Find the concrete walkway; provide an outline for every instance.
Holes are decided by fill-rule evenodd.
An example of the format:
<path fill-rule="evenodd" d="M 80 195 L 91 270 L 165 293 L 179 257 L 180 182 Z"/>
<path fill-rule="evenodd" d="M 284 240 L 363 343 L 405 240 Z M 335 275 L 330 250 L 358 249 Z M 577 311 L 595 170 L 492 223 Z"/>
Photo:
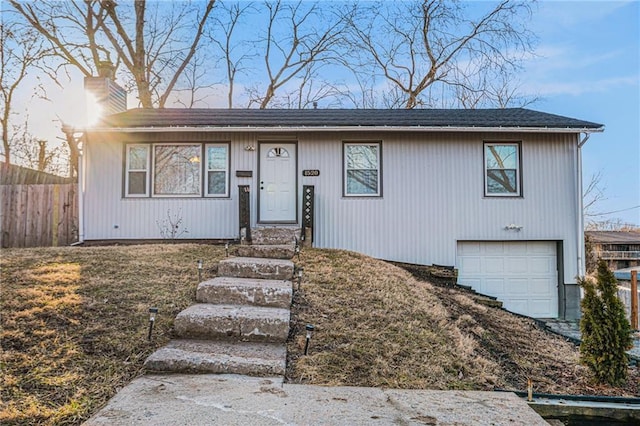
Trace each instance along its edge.
<path fill-rule="evenodd" d="M 511 393 L 464 391 L 398 390 L 373 388 L 329 387 L 283 384 L 282 378 L 258 378 L 236 375 L 146 375 L 135 380 L 124 388 L 98 413 L 84 424 L 88 426 L 107 425 L 253 425 L 484 425 L 548 425 L 526 402 Z"/>
<path fill-rule="evenodd" d="M 574 343 L 579 344 L 581 340 L 581 334 L 578 320 L 542 319 L 544 320 L 539 320 L 544 324 L 546 328 L 555 333 L 572 340 Z M 634 360 L 640 363 L 640 333 L 635 333 L 633 341 L 634 341 L 634 347 L 627 352 L 633 361 Z"/>

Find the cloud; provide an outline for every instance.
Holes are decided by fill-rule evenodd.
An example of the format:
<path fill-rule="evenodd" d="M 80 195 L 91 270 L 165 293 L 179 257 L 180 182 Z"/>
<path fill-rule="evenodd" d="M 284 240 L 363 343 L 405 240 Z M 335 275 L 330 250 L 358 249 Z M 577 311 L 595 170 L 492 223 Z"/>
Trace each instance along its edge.
<path fill-rule="evenodd" d="M 595 80 L 579 80 L 548 82 L 528 83 L 523 86 L 523 90 L 545 97 L 551 96 L 566 95 L 575 96 L 590 93 L 603 93 L 615 90 L 638 89 L 638 76 L 629 76 L 627 77 L 614 77 Z"/>
<path fill-rule="evenodd" d="M 566 27 L 570 27 L 587 24 L 587 23 L 604 19 L 611 14 L 631 4 L 637 3 L 637 0 L 615 1 L 591 1 L 579 0 L 567 1 L 569 0 L 555 1 L 547 0 L 539 2 L 539 8 L 536 14 L 536 21 L 541 28 L 559 26 Z"/>
<path fill-rule="evenodd" d="M 547 43 L 538 47 L 535 55 L 527 58 L 524 64 L 524 72 L 520 79 L 526 82 L 522 87 L 525 92 L 541 96 L 569 95 L 574 96 L 589 93 L 600 93 L 624 90 L 638 90 L 638 83 L 640 79 L 640 71 L 627 51 L 622 48 L 606 50 L 595 50 L 583 44 L 569 43 Z"/>
<path fill-rule="evenodd" d="M 530 56 L 526 61 L 526 66 L 529 70 L 534 71 L 548 72 L 558 70 L 573 70 L 586 68 L 599 65 L 610 65 L 613 60 L 622 59 L 629 53 L 622 49 L 617 49 L 601 52 L 589 52 L 589 54 L 584 54 L 584 48 L 580 46 L 568 45 L 555 45 L 547 44 L 536 49 L 535 56 Z"/>

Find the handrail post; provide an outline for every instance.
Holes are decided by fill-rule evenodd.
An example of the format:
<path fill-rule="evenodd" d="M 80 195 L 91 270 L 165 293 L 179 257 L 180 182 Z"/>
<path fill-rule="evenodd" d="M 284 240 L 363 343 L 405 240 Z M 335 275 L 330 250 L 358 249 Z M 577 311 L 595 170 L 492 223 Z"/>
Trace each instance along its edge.
<path fill-rule="evenodd" d="M 304 246 L 311 247 L 314 240 L 314 226 L 315 218 L 314 220 L 315 202 L 314 185 L 304 185 L 303 188 L 302 224 L 301 235 L 301 239 Z"/>
<path fill-rule="evenodd" d="M 239 240 L 241 244 L 245 242 L 250 244 L 252 240 L 251 236 L 250 209 L 250 185 L 238 185 L 239 205 Z"/>

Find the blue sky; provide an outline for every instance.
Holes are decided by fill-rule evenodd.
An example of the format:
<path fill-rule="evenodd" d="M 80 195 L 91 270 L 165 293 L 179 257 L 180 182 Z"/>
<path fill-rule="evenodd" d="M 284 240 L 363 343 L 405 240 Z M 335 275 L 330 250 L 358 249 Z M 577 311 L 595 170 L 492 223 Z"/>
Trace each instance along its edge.
<path fill-rule="evenodd" d="M 522 91 L 539 96 L 540 100 L 528 108 L 605 124 L 605 132 L 593 134 L 583 149 L 583 176 L 586 185 L 593 174 L 600 173 L 606 199 L 599 202 L 595 209 L 600 212 L 615 212 L 597 219 L 617 219 L 640 226 L 640 11 L 640 1 L 563 1 L 541 0 L 531 21 L 531 30 L 539 37 L 536 55 L 527 60 L 521 77 Z M 77 106 L 84 103 L 81 76 L 72 77 L 65 89 L 49 91 L 50 102 L 32 102 L 29 107 L 32 121 L 30 130 L 37 136 L 52 140 L 59 135 L 57 116 L 70 124 L 77 124 L 83 120 Z"/>
<path fill-rule="evenodd" d="M 598 203 L 596 210 L 600 212 L 616 212 L 598 219 L 620 218 L 624 222 L 640 226 L 640 2 L 588 1 L 541 1 L 532 22 L 532 30 L 539 36 L 538 57 L 527 62 L 523 82 L 530 91 L 538 94 L 543 98 L 530 108 L 605 124 L 605 132 L 593 134 L 583 149 L 583 174 L 585 185 L 593 174 L 600 172 L 602 176 L 601 183 L 607 198 Z"/>

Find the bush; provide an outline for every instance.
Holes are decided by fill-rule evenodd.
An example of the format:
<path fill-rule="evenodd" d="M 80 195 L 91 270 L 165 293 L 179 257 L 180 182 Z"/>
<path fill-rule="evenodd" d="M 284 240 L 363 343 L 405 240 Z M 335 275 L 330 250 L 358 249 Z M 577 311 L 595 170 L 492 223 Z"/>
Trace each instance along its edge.
<path fill-rule="evenodd" d="M 591 279 L 583 278 L 578 281 L 584 290 L 584 297 L 581 303 L 582 311 L 582 318 L 580 324 L 582 335 L 582 342 L 580 346 L 581 362 L 587 365 L 599 382 L 614 385 L 619 385 L 625 382 L 627 376 L 628 360 L 626 351 L 632 347 L 631 329 L 625 313 L 624 307 L 617 295 L 617 281 L 605 262 L 600 260 L 597 267 L 597 275 L 595 284 Z"/>
<path fill-rule="evenodd" d="M 586 273 L 590 274 L 594 273 L 597 267 L 598 257 L 595 251 L 594 243 L 588 235 L 585 235 L 585 263 Z"/>

